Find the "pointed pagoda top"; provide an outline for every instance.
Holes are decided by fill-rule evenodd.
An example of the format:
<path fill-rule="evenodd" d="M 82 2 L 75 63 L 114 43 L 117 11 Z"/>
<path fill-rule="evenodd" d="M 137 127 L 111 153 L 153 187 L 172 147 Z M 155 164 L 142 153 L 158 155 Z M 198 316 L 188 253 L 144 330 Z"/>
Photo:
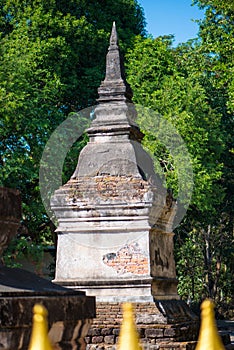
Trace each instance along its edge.
<path fill-rule="evenodd" d="M 118 36 L 117 34 L 115 21 L 114 20 L 112 27 L 112 29 L 110 39 L 110 46 L 112 49 L 114 45 L 115 47 L 118 46 Z"/>
<path fill-rule="evenodd" d="M 99 96 L 98 102 L 121 100 L 124 101 L 131 101 L 132 96 L 132 92 L 130 86 L 126 81 L 123 61 L 118 45 L 118 37 L 115 22 L 113 24 L 110 39 L 110 44 L 108 50 L 106 58 L 106 73 L 105 78 L 98 90 Z"/>

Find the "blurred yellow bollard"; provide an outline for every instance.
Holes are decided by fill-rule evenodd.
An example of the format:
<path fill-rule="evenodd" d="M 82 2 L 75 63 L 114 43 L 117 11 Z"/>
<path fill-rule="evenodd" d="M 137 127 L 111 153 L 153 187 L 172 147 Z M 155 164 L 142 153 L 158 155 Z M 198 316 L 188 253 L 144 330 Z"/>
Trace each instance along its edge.
<path fill-rule="evenodd" d="M 124 303 L 122 307 L 123 309 L 123 321 L 121 325 L 120 331 L 119 340 L 117 347 L 117 350 L 142 350 L 142 348 L 139 342 L 139 336 L 136 327 L 134 319 L 133 311 L 133 307 L 131 303 Z"/>
<path fill-rule="evenodd" d="M 225 350 L 224 346 L 220 337 L 218 333 L 218 330 L 216 324 L 214 312 L 214 304 L 212 300 L 207 299 L 202 303 L 201 308 L 201 323 L 199 335 L 198 339 L 198 343 L 195 350 Z"/>
<path fill-rule="evenodd" d="M 43 305 L 39 304 L 35 304 L 35 305 L 33 309 L 34 316 L 33 314 L 33 319 L 32 332 L 31 336 L 28 350 L 53 350 L 52 346 L 48 337 L 48 325 L 47 318 L 48 314 L 47 310 Z"/>

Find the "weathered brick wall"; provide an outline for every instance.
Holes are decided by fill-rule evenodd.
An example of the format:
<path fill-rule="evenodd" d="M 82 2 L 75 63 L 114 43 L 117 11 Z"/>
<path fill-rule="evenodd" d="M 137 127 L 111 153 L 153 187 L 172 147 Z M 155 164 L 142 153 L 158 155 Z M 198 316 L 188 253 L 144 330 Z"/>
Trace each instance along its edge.
<path fill-rule="evenodd" d="M 145 275 L 149 274 L 149 260 L 146 254 L 144 254 L 137 243 L 130 243 L 132 244 L 127 244 L 122 248 L 115 253 L 109 254 L 103 257 L 103 261 L 107 266 L 111 267 L 118 273 L 124 274 L 125 273 L 132 273 L 136 275 Z"/>
<path fill-rule="evenodd" d="M 160 312 L 155 303 L 147 302 L 149 303 L 136 303 L 134 304 L 136 324 L 141 341 L 145 348 L 149 347 L 152 349 L 170 349 L 167 345 L 173 343 L 172 349 L 193 349 L 195 344 L 194 340 L 197 340 L 198 326 L 197 322 L 180 322 L 172 324 L 165 324 L 165 318 Z M 122 318 L 122 309 L 120 303 L 104 303 L 97 302 L 96 307 L 96 316 L 86 338 L 87 346 L 87 350 L 98 350 L 115 348 L 118 340 Z"/>

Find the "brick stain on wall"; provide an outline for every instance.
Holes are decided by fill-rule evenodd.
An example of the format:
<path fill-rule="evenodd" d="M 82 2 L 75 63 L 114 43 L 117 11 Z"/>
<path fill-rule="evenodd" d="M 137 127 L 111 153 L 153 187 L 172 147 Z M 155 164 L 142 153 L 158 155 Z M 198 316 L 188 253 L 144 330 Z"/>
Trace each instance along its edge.
<path fill-rule="evenodd" d="M 121 274 L 130 273 L 137 275 L 144 275 L 149 273 L 149 264 L 147 255 L 141 250 L 138 243 L 131 243 L 133 244 L 128 244 L 123 247 L 115 253 L 109 253 L 103 256 L 103 262 L 108 266 L 114 269 L 117 273 Z"/>

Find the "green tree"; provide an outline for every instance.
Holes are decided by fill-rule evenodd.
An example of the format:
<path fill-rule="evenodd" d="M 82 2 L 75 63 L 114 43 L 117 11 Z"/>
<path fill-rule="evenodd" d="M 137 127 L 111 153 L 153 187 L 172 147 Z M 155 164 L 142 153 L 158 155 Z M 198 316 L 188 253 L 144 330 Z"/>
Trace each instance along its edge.
<path fill-rule="evenodd" d="M 234 54 L 233 50 L 234 40 L 234 8 L 233 1 L 225 0 L 218 1 L 216 0 L 196 0 L 193 2 L 206 11 L 204 20 L 200 22 L 200 27 L 199 36 L 201 43 L 201 49 L 209 58 L 209 65 L 205 67 L 207 75 L 209 75 L 209 85 L 207 87 L 209 98 L 209 103 L 222 115 L 222 127 L 225 134 L 226 148 L 223 156 L 224 168 L 224 181 L 227 189 L 226 194 L 226 207 L 232 210 L 233 215 L 233 190 L 234 164 L 233 160 L 234 146 L 233 120 L 234 106 Z"/>
<path fill-rule="evenodd" d="M 212 211 L 213 205 L 221 202 L 223 190 L 218 181 L 222 175 L 222 163 L 220 158 L 224 147 L 221 126 L 221 116 L 216 113 L 207 102 L 206 90 L 201 82 L 203 75 L 191 68 L 197 59 L 198 51 L 192 49 L 187 53 L 183 48 L 176 50 L 171 47 L 171 40 L 167 38 L 147 39 L 138 37 L 133 50 L 129 52 L 127 69 L 129 82 L 134 90 L 134 101 L 153 110 L 162 115 L 175 127 L 186 143 L 189 152 L 192 156 L 195 183 L 192 204 L 202 212 L 208 210 Z M 168 182 L 167 186 L 173 188 L 175 196 L 177 192 L 176 184 L 177 176 L 172 159 L 166 150 L 153 141 L 154 137 L 150 131 L 152 127 L 147 126 L 148 120 L 141 120 L 139 115 L 139 122 L 146 133 L 144 143 L 149 149 L 152 155 L 160 159 Z M 194 62 L 189 62 L 191 54 Z M 153 131 L 157 133 L 156 126 Z"/>
<path fill-rule="evenodd" d="M 222 105 L 226 105 L 227 112 L 234 112 L 234 55 L 233 51 L 234 39 L 234 27 L 233 23 L 234 19 L 234 5 L 232 0 L 223 0 L 219 1 L 215 0 L 194 0 L 195 5 L 196 4 L 201 8 L 205 10 L 205 17 L 200 23 L 200 28 L 199 35 L 203 52 L 209 56 L 211 64 L 209 70 L 210 76 L 212 73 L 212 83 L 215 88 L 215 92 L 213 95 L 214 103 L 217 103 L 217 100 L 221 98 L 225 101 Z"/>
<path fill-rule="evenodd" d="M 0 142 L 0 182 L 1 186 L 16 187 L 21 191 L 23 203 L 23 222 L 32 237 L 38 240 L 43 231 L 47 232 L 50 222 L 46 215 L 40 199 L 38 177 L 40 159 L 46 142 L 53 131 L 70 113 L 94 104 L 97 96 L 97 89 L 104 75 L 105 69 L 105 57 L 108 44 L 112 21 L 116 21 L 120 38 L 120 42 L 124 50 L 129 47 L 133 36 L 144 33 L 144 19 L 142 9 L 135 0 L 101 1 L 103 0 L 90 1 L 72 0 L 68 1 L 44 0 L 40 1 L 36 0 L 23 1 L 15 0 L 0 0 L 0 87 L 0 123 L 1 127 Z"/>
<path fill-rule="evenodd" d="M 191 41 L 174 49 L 171 45 L 171 39 L 167 37 L 162 37 L 154 39 L 150 37 L 145 39 L 138 37 L 135 42 L 134 49 L 129 51 L 127 68 L 128 80 L 133 89 L 135 102 L 152 109 L 161 114 L 175 127 L 184 140 L 191 156 L 194 174 L 194 189 L 192 198 L 186 218 L 177 230 L 176 253 L 179 282 L 179 291 L 184 298 L 191 298 L 197 301 L 205 295 L 221 300 L 229 301 L 232 294 L 231 281 L 231 272 L 233 256 L 230 247 L 233 242 L 233 226 L 230 202 L 231 169 L 230 155 L 230 117 L 228 110 L 230 99 L 226 91 L 224 99 L 220 85 L 215 81 L 214 54 L 205 50 L 202 43 L 198 41 Z M 157 139 L 159 134 L 150 117 L 146 118 L 139 115 L 139 122 L 142 129 L 145 133 L 144 144 L 156 161 L 160 162 L 166 179 L 167 187 L 172 188 L 176 198 L 178 189 L 178 172 L 176 168 L 176 160 L 166 148 L 161 134 L 159 143 Z M 165 129 L 165 143 L 168 134 Z"/>
<path fill-rule="evenodd" d="M 234 176 L 234 131 L 233 124 L 234 102 L 234 55 L 233 51 L 234 39 L 234 6 L 233 1 L 225 0 L 218 1 L 216 0 L 196 0 L 194 3 L 205 10 L 205 15 L 204 20 L 200 22 L 200 29 L 199 34 L 201 49 L 209 59 L 209 66 L 206 65 L 206 71 L 209 76 L 209 85 L 207 85 L 207 94 L 209 97 L 209 102 L 221 116 L 222 120 L 222 129 L 225 141 L 225 148 L 222 156 L 223 166 L 222 185 L 225 189 L 225 196 L 223 201 L 217 212 L 217 220 L 224 216 L 225 227 L 228 228 L 228 236 L 227 241 L 233 240 L 234 201 L 233 200 L 234 184 L 233 180 Z M 229 261 L 227 265 L 231 274 L 233 274 L 233 266 L 234 258 L 233 253 L 228 255 Z M 233 288 L 230 293 L 233 295 Z"/>

